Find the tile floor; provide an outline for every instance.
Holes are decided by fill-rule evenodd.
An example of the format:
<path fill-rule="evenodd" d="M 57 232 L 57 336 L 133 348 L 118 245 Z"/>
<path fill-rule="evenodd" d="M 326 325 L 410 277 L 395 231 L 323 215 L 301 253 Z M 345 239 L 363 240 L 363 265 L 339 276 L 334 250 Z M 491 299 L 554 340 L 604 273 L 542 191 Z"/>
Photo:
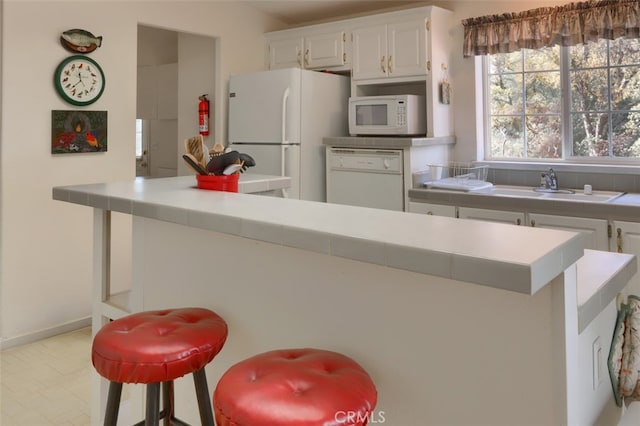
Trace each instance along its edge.
<path fill-rule="evenodd" d="M 0 400 L 0 426 L 85 426 L 90 424 L 90 373 L 92 368 L 90 358 L 91 330 L 89 327 L 18 347 L 3 350 L 0 354 L 0 375 L 1 379 Z"/>

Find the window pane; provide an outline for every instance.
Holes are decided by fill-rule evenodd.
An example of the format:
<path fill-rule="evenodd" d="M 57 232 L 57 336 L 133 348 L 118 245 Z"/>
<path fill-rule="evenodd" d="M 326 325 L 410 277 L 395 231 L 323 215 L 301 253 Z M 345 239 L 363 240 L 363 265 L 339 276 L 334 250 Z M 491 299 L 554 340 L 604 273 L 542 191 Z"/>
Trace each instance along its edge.
<path fill-rule="evenodd" d="M 497 75 L 490 78 L 490 115 L 521 113 L 523 108 L 522 85 L 522 78 L 521 74 L 510 74 L 506 75 Z"/>
<path fill-rule="evenodd" d="M 561 121 L 560 116 L 541 116 L 533 115 L 526 118 L 527 127 L 527 157 L 534 158 L 562 158 L 562 142 Z"/>
<path fill-rule="evenodd" d="M 607 40 L 599 40 L 601 41 L 577 45 L 570 48 L 570 58 L 571 68 L 582 68 L 605 67 L 607 66 L 607 62 L 608 44 Z"/>
<path fill-rule="evenodd" d="M 522 54 L 519 50 L 518 52 L 508 53 L 510 54 L 500 54 L 488 56 L 490 60 L 489 69 L 490 74 L 517 72 L 522 72 Z"/>
<path fill-rule="evenodd" d="M 612 148 L 614 157 L 640 157 L 640 112 L 634 112 L 626 114 L 612 114 L 613 131 L 612 138 Z"/>
<path fill-rule="evenodd" d="M 606 69 L 593 69 L 591 70 L 577 71 L 570 73 L 571 83 L 571 92 L 572 110 L 577 112 L 580 111 L 603 111 L 608 109 L 608 81 Z"/>
<path fill-rule="evenodd" d="M 538 113 L 559 113 L 561 109 L 561 92 L 560 73 L 559 72 L 537 72 L 526 75 L 526 110 L 527 114 Z"/>
<path fill-rule="evenodd" d="M 136 157 L 139 157 L 138 158 L 142 156 L 142 150 L 143 140 L 142 142 L 143 134 L 143 120 L 141 119 L 136 119 Z"/>
<path fill-rule="evenodd" d="M 640 68 L 637 66 L 626 66 L 624 67 L 616 67 L 611 70 L 611 101 L 613 110 L 625 110 L 640 109 Z"/>
<path fill-rule="evenodd" d="M 573 138 L 573 154 L 577 156 L 596 157 L 609 156 L 608 143 L 608 114 L 604 113 L 575 113 L 571 115 L 572 120 Z"/>
<path fill-rule="evenodd" d="M 496 117 L 492 118 L 491 135 L 492 144 L 491 145 L 491 155 L 495 158 L 522 158 L 524 155 L 524 142 L 522 122 L 521 117 Z"/>
<path fill-rule="evenodd" d="M 560 66 L 560 50 L 558 46 L 550 48 L 545 48 L 538 50 L 524 50 L 525 60 L 525 71 L 536 71 L 559 70 Z"/>
<path fill-rule="evenodd" d="M 612 66 L 617 65 L 636 65 L 640 63 L 640 39 L 630 39 L 620 38 L 610 42 L 610 46 L 609 50 L 610 54 L 610 62 Z"/>

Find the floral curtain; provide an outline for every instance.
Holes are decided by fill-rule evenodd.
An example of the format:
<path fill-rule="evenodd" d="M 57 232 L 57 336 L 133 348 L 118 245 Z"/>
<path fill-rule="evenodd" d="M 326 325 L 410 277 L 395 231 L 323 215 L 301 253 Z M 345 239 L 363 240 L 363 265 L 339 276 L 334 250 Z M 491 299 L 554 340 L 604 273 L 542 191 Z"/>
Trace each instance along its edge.
<path fill-rule="evenodd" d="M 640 0 L 591 0 L 591 1 L 572 3 L 563 6 L 539 8 L 518 13 L 507 13 L 499 15 L 491 15 L 463 20 L 464 32 L 463 53 L 465 57 L 498 53 L 509 53 L 523 48 L 536 49 L 554 45 L 570 46 L 600 39 L 615 39 L 620 37 L 640 38 Z"/>

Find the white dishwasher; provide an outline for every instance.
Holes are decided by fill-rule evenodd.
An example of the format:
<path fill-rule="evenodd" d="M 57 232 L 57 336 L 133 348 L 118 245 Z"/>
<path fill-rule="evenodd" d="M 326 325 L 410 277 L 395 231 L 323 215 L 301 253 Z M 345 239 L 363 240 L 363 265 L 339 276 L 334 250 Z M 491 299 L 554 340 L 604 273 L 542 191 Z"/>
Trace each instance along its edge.
<path fill-rule="evenodd" d="M 345 148 L 327 147 L 327 202 L 333 203 L 402 211 L 404 210 L 403 155 L 403 150 Z"/>

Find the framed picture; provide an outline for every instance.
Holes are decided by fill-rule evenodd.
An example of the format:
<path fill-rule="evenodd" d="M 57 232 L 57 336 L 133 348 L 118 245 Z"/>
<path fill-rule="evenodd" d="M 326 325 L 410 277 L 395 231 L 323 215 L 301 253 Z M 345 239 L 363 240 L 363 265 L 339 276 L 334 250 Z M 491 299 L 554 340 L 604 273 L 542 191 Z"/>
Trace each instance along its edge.
<path fill-rule="evenodd" d="M 107 152 L 107 111 L 52 110 L 52 137 L 51 150 L 52 154 L 103 152 Z"/>

